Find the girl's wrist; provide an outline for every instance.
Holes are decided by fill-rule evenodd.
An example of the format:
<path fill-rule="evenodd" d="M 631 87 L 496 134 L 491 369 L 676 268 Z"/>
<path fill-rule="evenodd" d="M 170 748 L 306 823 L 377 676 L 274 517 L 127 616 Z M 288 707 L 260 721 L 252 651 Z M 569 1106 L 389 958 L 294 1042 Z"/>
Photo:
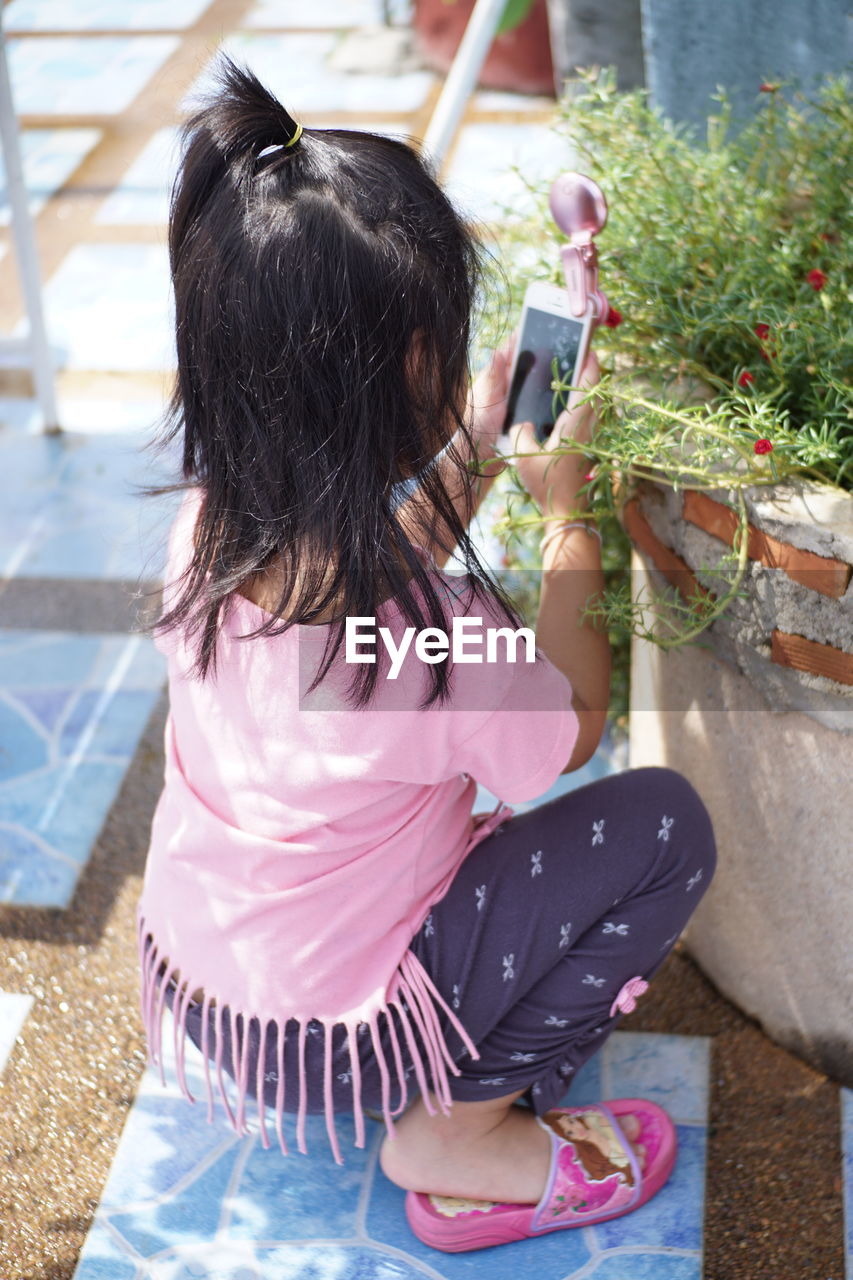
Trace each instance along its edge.
<path fill-rule="evenodd" d="M 547 547 L 554 542 L 575 533 L 590 535 L 597 540 L 600 546 L 602 542 L 602 535 L 591 519 L 572 519 L 564 518 L 562 519 L 550 519 L 545 523 L 543 536 L 540 541 L 540 555 L 544 553 Z"/>

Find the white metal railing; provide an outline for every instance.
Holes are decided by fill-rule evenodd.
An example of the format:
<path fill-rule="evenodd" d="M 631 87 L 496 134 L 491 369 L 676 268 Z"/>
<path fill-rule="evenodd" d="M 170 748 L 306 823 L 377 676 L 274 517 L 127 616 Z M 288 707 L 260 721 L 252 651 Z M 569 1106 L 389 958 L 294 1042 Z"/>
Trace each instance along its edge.
<path fill-rule="evenodd" d="M 477 0 L 474 7 L 424 137 L 423 150 L 434 162 L 436 169 L 440 168 L 471 93 L 474 88 L 508 0 Z"/>
<path fill-rule="evenodd" d="M 0 136 L 10 205 L 14 249 L 29 326 L 26 338 L 0 338 L 0 355 L 22 355 L 31 366 L 37 402 L 41 412 L 43 431 L 59 432 L 52 359 L 45 326 L 39 265 L 33 224 L 28 204 L 15 111 L 2 28 L 2 6 L 0 6 Z"/>

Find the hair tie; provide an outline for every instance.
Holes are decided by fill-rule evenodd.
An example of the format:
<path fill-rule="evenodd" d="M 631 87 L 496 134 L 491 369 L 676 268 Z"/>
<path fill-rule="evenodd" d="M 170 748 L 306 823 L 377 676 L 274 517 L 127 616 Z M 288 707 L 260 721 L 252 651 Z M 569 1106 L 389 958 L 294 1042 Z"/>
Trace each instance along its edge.
<path fill-rule="evenodd" d="M 303 128 L 302 124 L 296 124 L 294 133 L 288 141 L 283 143 L 275 143 L 267 145 L 264 149 L 257 153 L 257 159 L 259 160 L 278 151 L 289 149 L 296 145 L 303 133 Z"/>

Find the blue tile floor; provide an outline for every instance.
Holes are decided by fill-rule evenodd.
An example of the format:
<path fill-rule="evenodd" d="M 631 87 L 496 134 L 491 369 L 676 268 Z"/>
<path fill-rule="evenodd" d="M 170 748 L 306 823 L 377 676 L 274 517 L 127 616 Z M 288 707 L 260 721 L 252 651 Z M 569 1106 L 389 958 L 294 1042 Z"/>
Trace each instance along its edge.
<path fill-rule="evenodd" d="M 210 0 L 133 0 L 132 4 L 124 0 L 76 0 L 70 5 L 67 0 L 11 0 L 4 10 L 4 25 L 7 31 L 78 30 L 82 31 L 115 30 L 158 30 L 183 28 L 192 24 L 210 4 Z"/>
<path fill-rule="evenodd" d="M 298 119 L 311 112 L 413 112 L 423 106 L 436 79 L 430 72 L 418 70 L 399 74 L 370 74 L 342 73 L 328 64 L 339 38 L 332 32 L 269 34 L 242 31 L 229 36 L 220 47 L 242 64 L 248 65 L 263 82 Z M 210 63 L 192 86 L 181 105 L 184 110 L 194 105 L 200 92 L 206 92 L 210 84 Z"/>
<path fill-rule="evenodd" d="M 33 1003 L 33 997 L 27 995 L 0 991 L 0 1073 L 1 1075 L 17 1037 Z"/>
<path fill-rule="evenodd" d="M 179 131 L 171 126 L 157 130 L 126 171 L 120 182 L 101 206 L 94 220 L 100 225 L 134 224 L 159 225 L 165 229 L 168 219 L 169 194 L 179 155 Z"/>
<path fill-rule="evenodd" d="M 33 114 L 54 116 L 73 115 L 108 115 L 122 111 L 129 105 L 178 47 L 178 39 L 171 36 L 100 36 L 95 39 L 84 36 L 40 36 L 10 36 L 8 43 L 8 60 L 16 111 L 22 115 Z"/>
<path fill-rule="evenodd" d="M 37 430 L 32 401 L 0 401 L 0 580 L 18 577 L 85 579 L 157 580 L 163 572 L 168 526 L 178 501 L 172 497 L 140 500 L 135 491 L 136 485 L 164 482 L 173 462 L 168 456 L 157 458 L 141 448 L 153 431 L 139 429 L 141 419 L 128 416 L 126 406 L 105 423 L 101 412 L 100 426 L 114 429 L 46 436 Z M 141 416 L 155 420 L 155 406 L 149 402 Z M 85 405 L 77 410 L 90 414 Z"/>
<path fill-rule="evenodd" d="M 169 370 L 175 367 L 173 304 L 166 247 L 163 243 L 79 244 L 72 248 L 44 286 L 43 294 L 49 339 L 57 368 L 116 373 Z M 150 211 L 150 196 L 140 192 L 140 214 Z M 23 318 L 12 332 L 15 337 L 24 337 L 28 327 Z"/>
<path fill-rule="evenodd" d="M 380 25 L 383 20 L 383 0 L 324 0 L 307 15 L 303 0 L 258 0 L 243 19 L 241 25 L 248 28 L 297 28 L 307 26 L 312 28 L 337 29 Z M 392 7 L 400 8 L 399 0 Z"/>
<path fill-rule="evenodd" d="M 421 1244 L 409 1230 L 403 1211 L 404 1193 L 386 1179 L 377 1165 L 384 1126 L 372 1122 L 364 1150 L 354 1148 L 351 1121 L 342 1116 L 340 1126 L 345 1165 L 336 1166 L 327 1148 L 323 1117 L 308 1117 L 308 1155 L 283 1157 L 277 1146 L 264 1151 L 257 1133 L 238 1139 L 220 1114 L 208 1125 L 204 1103 L 190 1105 L 169 1078 L 164 1089 L 157 1069 L 148 1068 L 123 1133 L 101 1202 L 73 1280 L 308 1280 L 461 1280 L 465 1277 L 514 1280 L 523 1275 L 549 1280 L 700 1280 L 701 1270 L 710 1041 L 706 1038 L 616 1032 L 578 1075 L 563 1103 L 575 1106 L 609 1097 L 645 1095 L 663 1104 L 677 1123 L 680 1155 L 669 1183 L 647 1206 L 612 1222 L 470 1254 L 446 1255 Z M 187 1074 L 190 1090 L 204 1096 L 202 1056 L 188 1045 Z"/>
<path fill-rule="evenodd" d="M 85 157 L 103 137 L 102 130 L 89 128 L 67 128 L 63 129 L 29 129 L 20 131 L 19 138 L 25 184 L 29 195 L 28 205 L 31 216 L 35 217 L 42 209 L 51 195 L 62 186 Z M 10 225 L 11 213 L 6 186 L 5 164 L 0 154 L 0 226 Z"/>
<path fill-rule="evenodd" d="M 465 216 L 486 223 L 497 223 L 505 220 L 511 211 L 518 216 L 530 213 L 536 206 L 526 183 L 540 184 L 549 178 L 576 167 L 577 160 L 564 139 L 541 123 L 474 122 L 463 125 L 450 160 L 445 186 L 449 197 Z M 555 260 L 557 256 L 557 230 L 553 227 Z M 549 219 L 547 235 L 553 225 Z"/>
<path fill-rule="evenodd" d="M 113 802 L 165 678 L 165 663 L 149 638 L 139 635 L 104 635 L 0 630 L 0 902 L 39 907 L 67 907 L 94 841 Z"/>

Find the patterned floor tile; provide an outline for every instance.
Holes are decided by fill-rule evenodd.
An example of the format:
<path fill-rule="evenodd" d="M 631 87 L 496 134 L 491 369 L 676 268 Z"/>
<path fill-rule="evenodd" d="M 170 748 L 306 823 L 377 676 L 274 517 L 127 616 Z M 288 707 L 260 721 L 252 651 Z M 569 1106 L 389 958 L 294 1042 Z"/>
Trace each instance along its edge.
<path fill-rule="evenodd" d="M 4 432 L 3 428 L 11 428 L 15 431 L 36 434 L 40 433 L 38 404 L 34 399 L 18 397 L 2 397 L 0 401 L 0 443 L 9 436 L 10 432 Z"/>
<path fill-rule="evenodd" d="M 22 130 L 19 135 L 25 184 L 29 195 L 28 207 L 34 218 L 44 206 L 51 195 L 61 187 L 83 159 L 103 137 L 101 129 L 70 129 Z M 11 220 L 11 207 L 8 202 L 5 168 L 0 154 L 0 225 L 9 225 Z"/>
<path fill-rule="evenodd" d="M 853 1280 L 853 1089 L 841 1089 L 842 1156 L 843 1164 L 845 1243 L 846 1273 L 848 1280 Z"/>
<path fill-rule="evenodd" d="M 78 244 L 68 253 L 43 289 L 48 334 L 57 367 L 95 371 L 165 371 L 175 366 L 173 304 L 165 244 Z M 24 336 L 27 327 L 23 319 L 14 331 L 16 336 Z"/>
<path fill-rule="evenodd" d="M 476 112 L 534 112 L 553 111 L 556 101 L 551 97 L 494 90 L 481 90 L 472 96 L 470 106 Z"/>
<path fill-rule="evenodd" d="M 520 213 L 531 208 L 531 198 L 521 175 L 535 184 L 576 166 L 565 140 L 541 123 L 474 123 L 463 126 L 447 173 L 446 188 L 449 196 L 465 215 L 487 222 L 501 220 L 510 208 Z M 515 166 L 521 174 L 510 172 Z"/>
<path fill-rule="evenodd" d="M 326 0 L 308 10 L 302 0 L 258 0 L 243 19 L 241 26 L 250 28 L 319 29 L 325 28 L 338 29 L 379 25 L 383 19 L 383 6 L 381 0 Z"/>
<path fill-rule="evenodd" d="M 102 204 L 95 218 L 95 222 L 102 225 L 131 224 L 161 225 L 165 227 L 168 221 L 170 188 L 176 172 L 179 159 L 179 134 L 176 128 L 164 128 L 157 131 L 139 154 L 111 195 Z"/>
<path fill-rule="evenodd" d="M 0 901 L 23 905 L 60 907 L 68 905 L 80 873 L 129 764 L 165 678 L 165 662 L 147 637 L 0 630 L 0 868 Z"/>
<path fill-rule="evenodd" d="M 430 72 L 416 71 L 396 75 L 346 74 L 331 68 L 326 61 L 337 43 L 335 34 L 317 33 L 259 34 L 238 31 L 221 46 L 239 64 L 248 66 L 294 115 L 300 118 L 311 112 L 342 111 L 357 113 L 367 111 L 404 112 L 417 110 L 423 103 L 434 81 Z M 209 87 L 215 58 L 191 87 L 180 107 L 188 111 Z"/>
<path fill-rule="evenodd" d="M 150 433 L 153 425 L 159 420 L 164 406 L 164 397 L 146 399 L 136 396 L 120 400 L 107 398 L 59 396 L 59 417 L 64 431 L 86 435 L 117 435 L 136 432 Z M 2 402 L 0 402 L 0 421 L 2 421 Z"/>
<path fill-rule="evenodd" d="M 672 1100 L 679 1141 L 679 1158 L 669 1184 L 643 1208 L 610 1223 L 481 1252 L 448 1256 L 421 1244 L 408 1229 L 403 1210 L 404 1193 L 386 1179 L 377 1166 L 383 1126 L 370 1121 L 365 1149 L 355 1149 L 351 1117 L 338 1118 L 345 1166 L 336 1166 L 328 1150 L 322 1116 L 307 1118 L 308 1155 L 283 1158 L 277 1146 L 264 1151 L 257 1133 L 240 1140 L 228 1129 L 220 1110 L 208 1125 L 203 1100 L 190 1107 L 168 1075 L 165 1088 L 156 1069 L 148 1068 L 127 1122 L 95 1221 L 80 1258 L 74 1280 L 191 1280 L 261 1280 L 410 1280 L 464 1280 L 479 1276 L 495 1280 L 517 1280 L 518 1275 L 536 1275 L 537 1280 L 700 1280 L 709 1056 L 706 1038 L 615 1033 L 578 1075 L 564 1103 L 578 1106 L 602 1097 L 602 1080 L 607 1079 L 613 1096 L 664 1089 Z M 201 1054 L 188 1044 L 186 1078 L 198 1099 L 205 1097 Z"/>
<path fill-rule="evenodd" d="M 70 431 L 58 436 L 47 436 L 8 422 L 0 427 L 0 577 L 34 577 L 131 581 L 160 579 L 164 565 L 168 527 L 179 499 L 173 496 L 141 500 L 134 486 L 174 478 L 176 462 L 156 458 L 142 447 L 153 433 L 127 430 L 108 434 L 81 434 Z"/>
<path fill-rule="evenodd" d="M 0 1074 L 4 1067 L 33 1002 L 33 996 L 0 991 Z"/>
<path fill-rule="evenodd" d="M 62 115 L 67 114 L 97 115 L 117 113 L 126 108 L 178 46 L 178 39 L 168 36 L 40 37 L 11 37 L 7 44 L 9 65 L 16 111 L 20 114 Z"/>
<path fill-rule="evenodd" d="M 132 4 L 124 0 L 74 0 L 73 5 L 66 0 L 12 0 L 3 11 L 4 26 L 8 32 L 21 31 L 78 30 L 83 31 L 114 30 L 164 30 L 184 28 L 194 23 L 209 5 L 212 0 L 133 0 Z"/>

